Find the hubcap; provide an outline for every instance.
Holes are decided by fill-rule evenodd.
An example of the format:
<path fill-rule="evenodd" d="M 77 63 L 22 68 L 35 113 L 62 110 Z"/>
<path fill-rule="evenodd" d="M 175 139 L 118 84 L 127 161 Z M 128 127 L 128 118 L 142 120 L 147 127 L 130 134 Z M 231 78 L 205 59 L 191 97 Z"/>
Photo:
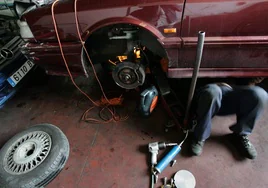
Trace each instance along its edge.
<path fill-rule="evenodd" d="M 26 173 L 31 171 L 41 164 L 45 159 L 48 155 L 50 151 L 52 143 L 50 136 L 45 132 L 41 131 L 35 131 L 25 135 L 20 138 L 9 148 L 7 153 L 6 154 L 3 162 L 4 165 L 4 169 L 8 172 L 12 174 L 17 174 L 17 175 Z"/>

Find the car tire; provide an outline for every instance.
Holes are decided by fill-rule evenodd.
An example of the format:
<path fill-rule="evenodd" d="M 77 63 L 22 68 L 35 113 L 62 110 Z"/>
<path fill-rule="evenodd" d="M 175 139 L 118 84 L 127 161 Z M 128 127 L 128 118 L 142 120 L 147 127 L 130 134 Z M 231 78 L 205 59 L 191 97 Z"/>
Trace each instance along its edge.
<path fill-rule="evenodd" d="M 0 151 L 0 181 L 1 187 L 10 188 L 22 188 L 43 187 L 52 181 L 59 173 L 63 168 L 68 158 L 70 149 L 68 139 L 58 127 L 50 124 L 38 124 L 27 129 L 17 134 L 13 137 L 4 145 Z"/>

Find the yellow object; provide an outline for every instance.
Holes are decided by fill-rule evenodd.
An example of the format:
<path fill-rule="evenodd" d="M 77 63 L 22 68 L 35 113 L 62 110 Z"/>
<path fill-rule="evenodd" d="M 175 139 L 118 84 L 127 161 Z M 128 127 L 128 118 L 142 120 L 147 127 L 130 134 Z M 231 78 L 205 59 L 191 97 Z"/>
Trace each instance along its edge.
<path fill-rule="evenodd" d="M 121 62 L 127 59 L 127 56 L 117 56 L 117 57 L 119 60 Z"/>
<path fill-rule="evenodd" d="M 164 33 L 168 34 L 171 33 L 176 33 L 176 31 L 177 33 L 176 28 L 165 28 L 164 31 Z"/>
<path fill-rule="evenodd" d="M 140 49 L 136 49 L 135 47 L 134 52 L 135 54 L 137 59 L 141 58 L 140 53 Z"/>

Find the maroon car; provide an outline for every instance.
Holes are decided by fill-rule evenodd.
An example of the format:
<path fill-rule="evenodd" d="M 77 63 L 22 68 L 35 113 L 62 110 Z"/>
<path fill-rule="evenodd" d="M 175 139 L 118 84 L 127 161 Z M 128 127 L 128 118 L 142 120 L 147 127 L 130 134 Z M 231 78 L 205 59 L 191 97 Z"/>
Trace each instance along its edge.
<path fill-rule="evenodd" d="M 268 0 L 139 0 L 77 0 L 77 15 L 80 33 L 93 63 L 100 63 L 109 70 L 113 71 L 115 81 L 122 87 L 132 88 L 143 83 L 147 67 L 151 64 L 162 62 L 163 67 L 167 66 L 166 72 L 169 78 L 182 78 L 191 77 L 197 42 L 197 33 L 201 30 L 206 32 L 203 56 L 199 76 L 204 77 L 249 77 L 268 76 Z M 28 58 L 47 70 L 48 74 L 67 75 L 66 67 L 63 62 L 53 24 L 51 7 L 53 2 L 49 2 L 45 5 L 32 7 L 21 13 L 22 37 L 28 42 L 22 49 Z M 62 0 L 55 4 L 54 13 L 61 42 L 67 62 L 73 74 L 78 75 L 88 75 L 91 68 L 90 64 L 78 36 L 74 8 L 74 0 Z"/>

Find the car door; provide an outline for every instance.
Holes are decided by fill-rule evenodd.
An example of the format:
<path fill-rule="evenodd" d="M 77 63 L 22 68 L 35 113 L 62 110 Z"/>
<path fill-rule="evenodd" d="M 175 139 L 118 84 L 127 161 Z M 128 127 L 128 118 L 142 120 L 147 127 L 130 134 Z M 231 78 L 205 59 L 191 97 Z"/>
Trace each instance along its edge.
<path fill-rule="evenodd" d="M 268 0 L 186 0 L 186 4 L 184 12 L 181 36 L 183 41 L 183 48 L 180 50 L 179 59 L 177 66 L 178 70 L 187 70 L 184 68 L 191 68 L 195 59 L 195 54 L 197 38 L 197 33 L 201 30 L 206 32 L 205 42 L 202 62 L 201 67 L 201 76 L 217 77 L 234 76 L 252 76 L 257 75 L 259 76 L 267 74 L 268 70 L 268 13 Z M 189 72 L 178 71 L 174 72 L 174 76 L 180 74 L 181 77 L 190 76 Z M 257 71 L 263 71 L 261 73 Z"/>

